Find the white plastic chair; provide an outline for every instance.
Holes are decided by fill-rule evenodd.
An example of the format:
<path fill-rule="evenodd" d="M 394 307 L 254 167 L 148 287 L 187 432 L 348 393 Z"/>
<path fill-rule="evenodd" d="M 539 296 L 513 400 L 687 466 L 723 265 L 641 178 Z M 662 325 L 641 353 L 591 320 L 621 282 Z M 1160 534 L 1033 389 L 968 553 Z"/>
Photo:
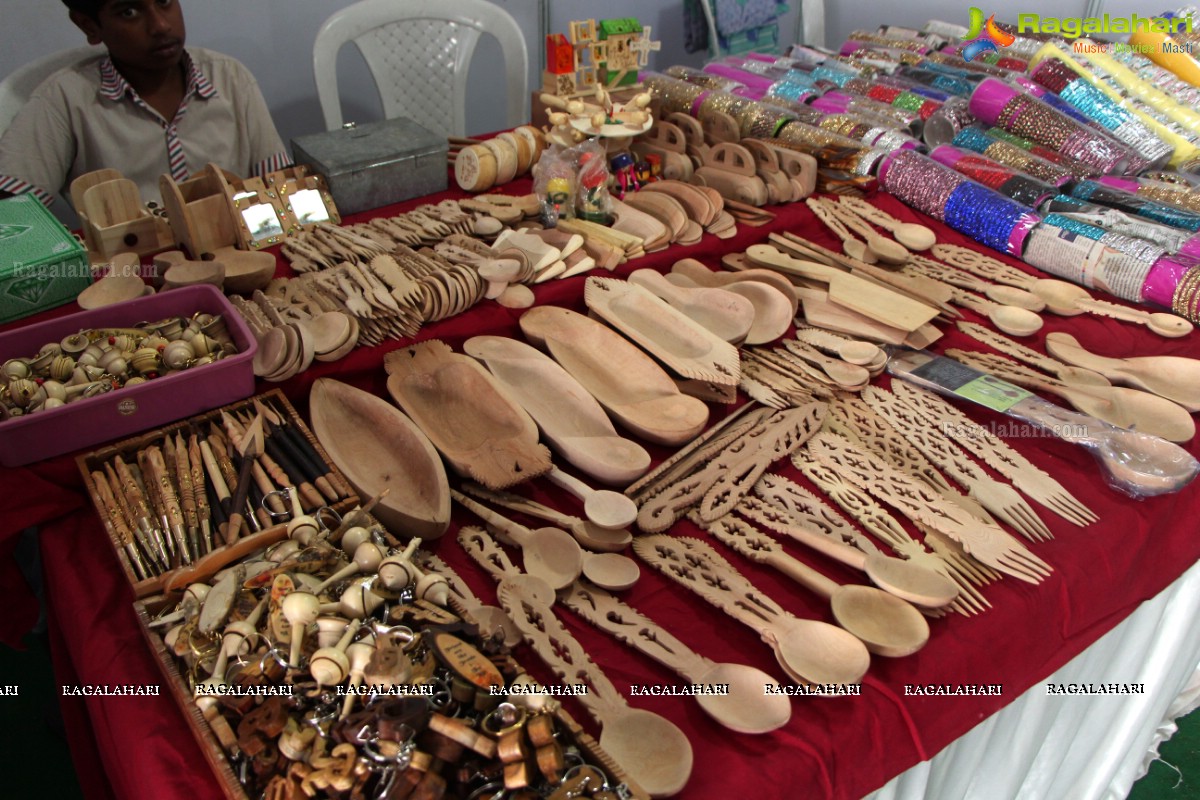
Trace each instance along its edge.
<path fill-rule="evenodd" d="M 91 46 L 82 46 L 47 55 L 28 63 L 11 73 L 0 82 L 0 136 L 4 133 L 20 109 L 30 98 L 35 90 L 45 79 L 58 70 L 98 55 L 104 51 L 100 48 Z"/>
<path fill-rule="evenodd" d="M 0 137 L 5 132 L 21 108 L 28 102 L 36 88 L 47 78 L 56 71 L 97 56 L 104 52 L 103 48 L 92 46 L 82 46 L 47 55 L 26 64 L 11 73 L 0 82 Z M 79 227 L 79 220 L 74 210 L 63 197 L 56 196 L 50 208 L 57 218 L 72 231 Z"/>
<path fill-rule="evenodd" d="M 313 60 L 319 100 L 328 130 L 340 128 L 343 122 L 336 72 L 337 53 L 343 44 L 352 41 L 358 46 L 377 84 L 386 118 L 407 117 L 438 134 L 465 136 L 465 105 L 468 68 L 481 32 L 494 36 L 501 45 L 506 68 L 507 127 L 514 127 L 528 121 L 528 56 L 524 38 L 515 20 L 504 9 L 483 0 L 363 0 L 334 13 L 322 26 L 315 39 Z"/>

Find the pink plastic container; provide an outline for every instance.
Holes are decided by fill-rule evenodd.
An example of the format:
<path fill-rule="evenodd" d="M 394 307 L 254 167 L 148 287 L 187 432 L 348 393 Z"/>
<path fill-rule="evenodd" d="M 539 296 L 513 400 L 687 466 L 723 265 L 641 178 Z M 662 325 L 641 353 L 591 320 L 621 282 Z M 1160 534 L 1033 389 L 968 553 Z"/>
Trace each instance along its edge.
<path fill-rule="evenodd" d="M 0 363 L 13 358 L 34 356 L 45 345 L 85 329 L 132 326 L 173 317 L 189 318 L 198 313 L 221 314 L 239 352 L 216 362 L 74 402 L 61 407 L 0 422 L 0 465 L 12 468 L 127 436 L 251 396 L 256 386 L 252 363 L 258 345 L 246 323 L 218 289 L 198 284 L 16 329 L 0 335 Z"/>

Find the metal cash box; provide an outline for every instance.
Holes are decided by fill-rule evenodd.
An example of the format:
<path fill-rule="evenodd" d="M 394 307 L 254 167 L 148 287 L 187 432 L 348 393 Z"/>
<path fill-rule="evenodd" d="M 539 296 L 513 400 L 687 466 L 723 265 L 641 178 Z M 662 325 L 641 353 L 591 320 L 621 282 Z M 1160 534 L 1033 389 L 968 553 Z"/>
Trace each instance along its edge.
<path fill-rule="evenodd" d="M 344 215 L 372 209 L 445 190 L 448 184 L 447 156 L 448 148 L 447 140 L 432 133 L 409 119 L 399 118 L 359 125 L 349 123 L 338 130 L 294 138 L 292 144 L 294 162 L 308 165 L 325 176 L 339 212 Z"/>

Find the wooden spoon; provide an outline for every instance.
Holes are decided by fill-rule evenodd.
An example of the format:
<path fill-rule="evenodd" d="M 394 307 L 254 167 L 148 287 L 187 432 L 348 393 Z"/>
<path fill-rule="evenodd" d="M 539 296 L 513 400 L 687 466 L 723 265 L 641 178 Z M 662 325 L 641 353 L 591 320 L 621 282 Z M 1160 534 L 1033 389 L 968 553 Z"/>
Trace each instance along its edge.
<path fill-rule="evenodd" d="M 638 478 L 650 465 L 650 455 L 641 445 L 619 436 L 602 407 L 583 386 L 555 361 L 529 345 L 507 337 L 477 336 L 466 341 L 463 348 L 467 354 L 483 362 L 499 382 L 536 422 L 545 441 L 573 465 L 597 480 L 612 485 L 624 485 Z"/>
<path fill-rule="evenodd" d="M 560 678 L 573 683 L 585 679 L 591 691 L 577 698 L 601 726 L 600 746 L 652 797 L 668 797 L 681 791 L 691 774 L 693 754 L 686 735 L 674 724 L 653 712 L 632 708 L 548 607 L 524 596 L 519 585 L 506 578 L 498 589 L 499 600 L 528 643 Z"/>
<path fill-rule="evenodd" d="M 989 311 L 988 317 L 999 330 L 1014 336 L 1028 336 L 1032 335 L 1041 329 L 1044 323 L 1041 317 L 1032 311 L 1020 307 L 1008 305 L 998 305 Z"/>
<path fill-rule="evenodd" d="M 754 311 L 754 317 L 751 327 L 744 340 L 744 344 L 755 345 L 774 341 L 786 332 L 794 315 L 794 306 L 798 307 L 798 300 L 793 303 L 771 284 L 762 281 L 745 280 L 727 282 L 720 287 L 724 290 L 743 297 L 751 303 Z M 664 278 L 671 284 L 685 288 L 703 286 L 682 273 L 672 273 Z M 796 297 L 793 291 L 790 296 Z"/>
<path fill-rule="evenodd" d="M 1145 312 L 1094 299 L 1084 288 L 1063 281 L 1037 280 L 1032 291 L 1046 301 L 1048 310 L 1063 316 L 1072 316 L 1088 312 L 1104 316 L 1145 325 L 1154 333 L 1167 338 L 1175 338 L 1185 336 L 1193 330 L 1191 323 L 1175 314 Z"/>
<path fill-rule="evenodd" d="M 636 561 L 622 554 L 609 552 L 601 554 L 585 554 L 582 572 L 583 576 L 597 586 L 610 591 L 624 591 L 636 584 L 640 577 L 640 569 Z"/>
<path fill-rule="evenodd" d="M 786 349 L 797 357 L 822 369 L 829 378 L 842 387 L 849 389 L 860 388 L 870 380 L 870 375 L 866 367 L 850 363 L 844 360 L 830 358 L 821 353 L 817 349 L 798 340 L 788 340 L 784 343 Z"/>
<path fill-rule="evenodd" d="M 1079 411 L 1120 428 L 1132 429 L 1175 442 L 1187 442 L 1195 434 L 1195 423 L 1188 411 L 1174 402 L 1149 392 L 1117 386 L 1068 385 L 1060 381 L 1043 377 L 1037 372 L 1018 367 L 1002 375 L 1003 378 L 1028 389 L 1044 391 L 1062 398 Z M 962 354 L 963 361 L 983 363 L 988 361 L 983 354 Z"/>
<path fill-rule="evenodd" d="M 1090 293 L 1082 287 L 1064 281 L 1048 279 L 1039 279 L 1034 282 L 1031 292 L 1044 301 L 1047 310 L 1055 314 L 1063 316 L 1074 316 L 1084 313 L 1084 310 L 1076 305 L 1078 300 L 1092 299 Z"/>
<path fill-rule="evenodd" d="M 935 232 L 928 227 L 917 223 L 898 223 L 891 231 L 895 239 L 911 251 L 923 251 L 932 247 L 937 241 Z"/>
<path fill-rule="evenodd" d="M 985 294 L 991 300 L 1004 306 L 1011 306 L 1024 309 L 1033 312 L 1042 312 L 1046 307 L 1046 302 L 1036 294 L 1014 287 L 1001 284 L 992 284 L 987 287 Z"/>
<path fill-rule="evenodd" d="M 891 594 L 869 586 L 839 584 L 785 553 L 778 543 L 741 519 L 728 516 L 707 525 L 708 532 L 723 543 L 755 562 L 769 565 L 828 600 L 838 625 L 862 641 L 871 653 L 887 657 L 907 656 L 921 649 L 928 640 L 930 633 L 925 617 L 909 603 Z"/>
<path fill-rule="evenodd" d="M 1072 335 L 1062 332 L 1054 332 L 1046 335 L 1046 348 L 1051 355 L 1070 364 L 1100 373 L 1111 381 L 1145 390 L 1177 403 L 1192 413 L 1200 411 L 1200 360 L 1175 356 L 1159 356 L 1116 358 L 1105 357 L 1089 352 Z"/>
<path fill-rule="evenodd" d="M 876 345 L 864 341 L 848 340 L 838 346 L 836 351 L 839 357 L 850 364 L 868 367 L 874 367 L 882 358 L 886 358 L 886 354 Z"/>
<path fill-rule="evenodd" d="M 627 528 L 636 520 L 638 511 L 637 506 L 631 499 L 620 493 L 609 490 L 594 490 L 578 479 L 554 467 L 546 475 L 552 483 L 564 489 L 583 502 L 586 517 L 597 526 L 609 529 L 620 529 Z"/>
<path fill-rule="evenodd" d="M 1163 439 L 1140 432 L 1100 424 L 1094 419 L 1067 410 L 1036 397 L 1028 397 L 1010 408 L 1007 415 L 1035 424 L 1063 440 L 1086 447 L 1097 457 L 1117 488 L 1131 496 L 1141 498 L 1180 491 L 1200 474 L 1200 463 L 1184 449 Z M 953 389 L 938 382 L 937 371 L 923 371 L 918 368 L 940 357 L 914 351 L 897 353 L 888 364 L 891 373 L 938 392 L 950 393 Z M 975 371 L 977 378 L 982 378 L 987 374 Z"/>
<path fill-rule="evenodd" d="M 762 283 L 775 289 L 787 298 L 791 307 L 790 314 L 793 318 L 797 312 L 799 299 L 791 282 L 779 274 L 770 270 L 748 268 L 733 272 L 711 270 L 702 263 L 694 259 L 687 258 L 674 262 L 670 275 L 681 275 L 691 280 L 696 285 L 700 286 L 725 288 L 731 290 L 743 283 Z"/>
<path fill-rule="evenodd" d="M 587 520 L 562 513 L 549 507 L 512 493 L 493 491 L 467 480 L 462 486 L 463 491 L 499 506 L 551 522 L 571 533 L 581 545 L 588 550 L 604 552 L 621 552 L 632 540 L 632 535 L 625 529 L 618 530 L 602 528 Z"/>
<path fill-rule="evenodd" d="M 877 255 L 865 242 L 851 237 L 843 240 L 842 250 L 848 256 L 866 264 L 874 264 L 879 262 Z"/>
<path fill-rule="evenodd" d="M 312 337 L 315 356 L 327 355 L 341 348 L 351 336 L 352 330 L 350 318 L 342 312 L 333 311 L 321 313 L 317 316 L 302 323 L 308 330 Z"/>
<path fill-rule="evenodd" d="M 492 510 L 457 491 L 450 490 L 454 499 L 486 522 L 497 531 L 510 539 L 522 549 L 524 567 L 527 573 L 543 580 L 554 590 L 562 589 L 577 579 L 583 570 L 584 553 L 575 539 L 561 529 L 549 527 L 532 530 Z"/>
<path fill-rule="evenodd" d="M 867 252 L 873 256 L 873 261 L 866 261 L 865 263 L 881 262 L 885 264 L 900 265 L 906 263 L 910 254 L 908 249 L 901 242 L 876 234 L 868 237 L 867 242 Z"/>
<path fill-rule="evenodd" d="M 775 684 L 774 678 L 761 670 L 742 664 L 714 662 L 696 653 L 652 620 L 611 595 L 580 580 L 563 592 L 562 603 L 591 623 L 676 672 L 693 685 L 724 684 L 730 689 L 726 695 L 694 695 L 697 704 L 721 725 L 740 733 L 761 734 L 784 726 L 791 717 L 791 704 L 783 693 L 767 693 L 763 688 Z"/>
<path fill-rule="evenodd" d="M 660 273 L 651 269 L 638 269 L 628 276 L 628 282 L 641 286 L 664 300 L 690 318 L 719 337 L 730 343 L 737 344 L 747 338 L 755 319 L 755 307 L 747 298 L 721 289 L 703 288 L 684 288 L 671 283 Z"/>
<path fill-rule="evenodd" d="M 940 608 L 948 605 L 956 599 L 959 593 L 958 587 L 942 575 L 904 560 L 888 557 L 878 553 L 869 554 L 849 545 L 837 542 L 796 525 L 773 525 L 774 529 L 786 533 L 789 537 L 846 565 L 865 573 L 876 586 L 904 600 L 926 608 Z"/>
<path fill-rule="evenodd" d="M 1188 335 L 1195 328 L 1190 321 L 1172 313 L 1158 312 L 1152 313 L 1107 302 L 1087 299 L 1076 300 L 1076 306 L 1092 313 L 1099 315 L 1143 325 L 1153 332 L 1165 338 L 1178 338 Z"/>
<path fill-rule="evenodd" d="M 847 210 L 892 233 L 896 241 L 911 251 L 925 251 L 937 243 L 935 232 L 925 225 L 900 221 L 884 211 L 859 198 L 851 198 L 841 196 L 837 208 L 841 210 Z"/>
<path fill-rule="evenodd" d="M 857 683 L 870 665 L 870 655 L 862 642 L 844 630 L 823 622 L 796 618 L 785 611 L 760 591 L 704 542 L 692 538 L 653 534 L 636 538 L 633 547 L 638 555 L 661 572 L 756 631 L 772 649 L 780 666 L 796 683 L 841 684 Z"/>

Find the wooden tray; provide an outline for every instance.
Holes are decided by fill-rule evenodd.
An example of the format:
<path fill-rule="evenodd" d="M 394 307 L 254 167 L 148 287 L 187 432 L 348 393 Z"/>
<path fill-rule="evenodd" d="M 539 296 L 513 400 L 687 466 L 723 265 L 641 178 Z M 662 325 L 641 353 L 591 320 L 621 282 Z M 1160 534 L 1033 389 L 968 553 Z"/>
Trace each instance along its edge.
<path fill-rule="evenodd" d="M 347 483 L 333 461 L 281 391 L 276 389 L 112 444 L 76 457 L 76 463 L 97 513 L 102 520 L 106 519 L 105 511 L 90 473 L 116 455 L 125 456 L 127 463 L 138 450 L 158 442 L 180 430 L 188 430 L 193 424 L 205 430 L 210 422 L 220 423 L 222 412 L 255 411 L 254 400 L 265 402 L 286 414 L 288 422 L 305 437 L 343 485 Z M 110 530 L 109 538 L 121 567 L 133 589 L 136 599 L 162 592 L 177 569 L 146 579 L 139 579 L 125 551 L 116 536 Z M 345 513 L 359 503 L 359 499 L 352 495 L 330 506 L 338 514 Z M 287 527 L 285 523 L 262 530 L 257 536 L 279 532 Z"/>

